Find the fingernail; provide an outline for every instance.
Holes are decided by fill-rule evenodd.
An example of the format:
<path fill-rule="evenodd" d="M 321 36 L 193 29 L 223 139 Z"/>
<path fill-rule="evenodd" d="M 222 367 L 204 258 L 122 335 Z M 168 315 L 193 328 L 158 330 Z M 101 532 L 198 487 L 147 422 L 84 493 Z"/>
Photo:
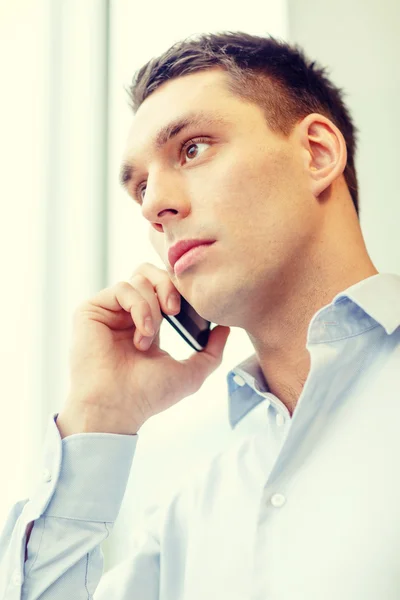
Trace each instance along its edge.
<path fill-rule="evenodd" d="M 173 294 L 170 294 L 167 300 L 167 306 L 169 310 L 174 311 L 178 310 L 180 306 L 180 298 L 175 293 L 171 293 Z"/>
<path fill-rule="evenodd" d="M 152 342 L 152 338 L 148 337 L 142 337 L 140 341 L 139 340 L 139 345 L 141 349 L 148 349 L 150 346 Z"/>

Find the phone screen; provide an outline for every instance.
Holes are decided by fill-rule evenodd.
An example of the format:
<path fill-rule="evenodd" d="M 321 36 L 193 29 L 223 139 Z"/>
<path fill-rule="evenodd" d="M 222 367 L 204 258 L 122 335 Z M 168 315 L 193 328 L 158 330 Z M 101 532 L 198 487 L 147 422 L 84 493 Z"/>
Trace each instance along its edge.
<path fill-rule="evenodd" d="M 201 317 L 187 301 L 181 296 L 181 311 L 176 315 L 167 315 L 162 312 L 163 316 L 190 346 L 197 351 L 202 351 L 207 344 L 210 331 L 211 322 Z"/>

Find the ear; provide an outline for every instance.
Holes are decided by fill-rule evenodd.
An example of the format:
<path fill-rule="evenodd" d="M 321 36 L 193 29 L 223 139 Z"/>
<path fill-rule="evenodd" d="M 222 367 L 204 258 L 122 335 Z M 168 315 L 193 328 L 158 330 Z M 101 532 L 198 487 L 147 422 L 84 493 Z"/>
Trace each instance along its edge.
<path fill-rule="evenodd" d="M 347 161 L 347 150 L 345 141 L 343 135 L 330 119 L 318 113 L 313 113 L 308 115 L 298 124 L 298 129 L 300 137 L 300 142 L 304 151 L 306 172 L 308 173 L 312 193 L 315 197 L 319 197 L 344 171 Z"/>

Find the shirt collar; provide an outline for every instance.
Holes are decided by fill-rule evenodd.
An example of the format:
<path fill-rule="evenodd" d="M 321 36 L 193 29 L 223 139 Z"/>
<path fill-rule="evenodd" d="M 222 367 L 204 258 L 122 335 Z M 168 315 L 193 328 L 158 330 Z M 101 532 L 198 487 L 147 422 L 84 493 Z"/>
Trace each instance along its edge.
<path fill-rule="evenodd" d="M 346 298 L 357 305 L 376 322 L 380 324 L 390 336 L 400 325 L 400 275 L 389 273 L 378 273 L 363 280 L 355 284 L 339 294 L 333 300 L 333 304 L 340 302 L 342 298 Z"/>
<path fill-rule="evenodd" d="M 370 329 L 378 324 L 383 327 L 389 336 L 400 326 L 400 275 L 389 273 L 378 273 L 358 282 L 335 296 L 330 304 L 319 309 L 312 318 L 309 325 L 307 337 L 307 344 L 319 343 L 323 342 L 328 343 L 345 336 L 358 335 Z M 258 362 L 256 354 L 252 354 L 227 373 L 229 421 L 233 429 L 243 417 L 258 404 L 264 400 L 269 391 L 268 385 Z"/>

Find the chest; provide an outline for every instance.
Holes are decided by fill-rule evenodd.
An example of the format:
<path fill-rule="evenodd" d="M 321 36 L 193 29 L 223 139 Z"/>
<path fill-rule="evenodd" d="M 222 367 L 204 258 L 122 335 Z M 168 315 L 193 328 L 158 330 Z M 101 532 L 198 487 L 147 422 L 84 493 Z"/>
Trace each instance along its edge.
<path fill-rule="evenodd" d="M 217 464 L 194 494 L 190 510 L 185 516 L 187 530 L 180 551 L 180 565 L 173 567 L 174 575 L 181 578 L 181 600 L 202 600 L 206 597 L 234 600 L 303 600 L 338 600 L 370 600 L 380 597 L 390 600 L 400 597 L 400 437 L 397 433 L 396 415 L 380 412 L 379 426 L 371 428 L 370 414 L 359 414 L 354 422 L 351 406 L 342 414 L 332 415 L 330 424 L 324 429 L 324 434 L 305 450 L 299 442 L 299 457 L 285 458 L 285 445 L 274 455 L 266 437 L 259 434 L 250 438 L 238 451 L 231 463 Z M 176 535 L 178 526 L 172 517 L 165 535 Z M 164 563 L 167 580 L 168 558 Z M 161 600 L 170 600 L 167 593 Z M 280 460 L 286 468 L 279 469 Z"/>

